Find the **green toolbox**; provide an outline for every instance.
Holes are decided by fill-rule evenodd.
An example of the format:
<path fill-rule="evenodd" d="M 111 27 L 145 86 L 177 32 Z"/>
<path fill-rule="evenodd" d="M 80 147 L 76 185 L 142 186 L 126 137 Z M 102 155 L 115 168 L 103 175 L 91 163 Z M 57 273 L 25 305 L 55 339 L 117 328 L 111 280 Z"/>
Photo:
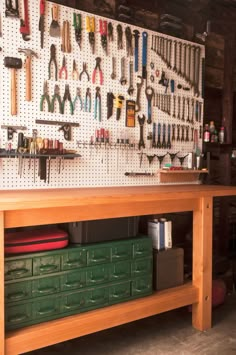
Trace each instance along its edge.
<path fill-rule="evenodd" d="M 30 325 L 66 316 L 71 315 L 149 295 L 152 293 L 152 274 L 153 266 L 152 239 L 146 236 L 141 236 L 136 238 L 84 245 L 75 244 L 63 249 L 8 257 L 5 258 L 5 325 L 7 330 L 20 328 Z"/>

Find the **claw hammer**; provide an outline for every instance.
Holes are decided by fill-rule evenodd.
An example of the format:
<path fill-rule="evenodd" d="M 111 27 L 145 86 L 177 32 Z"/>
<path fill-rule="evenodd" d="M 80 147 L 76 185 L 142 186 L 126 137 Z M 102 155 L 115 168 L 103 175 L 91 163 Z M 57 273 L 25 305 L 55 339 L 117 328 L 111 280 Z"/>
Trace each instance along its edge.
<path fill-rule="evenodd" d="M 38 58 L 38 56 L 33 50 L 29 49 L 25 49 L 19 48 L 17 52 L 22 53 L 26 55 L 25 65 L 26 73 L 26 90 L 25 97 L 26 101 L 31 101 L 32 99 L 31 85 L 32 79 L 32 67 L 31 69 L 32 56 L 36 56 L 34 57 Z"/>

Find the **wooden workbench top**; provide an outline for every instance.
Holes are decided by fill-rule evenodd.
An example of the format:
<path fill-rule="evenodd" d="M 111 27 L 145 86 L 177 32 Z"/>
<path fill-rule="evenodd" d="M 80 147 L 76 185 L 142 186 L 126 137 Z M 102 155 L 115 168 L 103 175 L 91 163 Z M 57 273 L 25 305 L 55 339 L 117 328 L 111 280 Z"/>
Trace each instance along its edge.
<path fill-rule="evenodd" d="M 53 189 L 31 190 L 0 190 L 0 210 L 4 211 L 25 209 L 59 207 L 68 206 L 83 206 L 94 205 L 113 204 L 120 202 L 125 203 L 146 201 L 171 200 L 193 199 L 195 198 L 204 197 L 225 196 L 236 195 L 236 188 L 232 186 L 206 185 L 165 185 L 160 186 L 119 187 L 87 188 L 65 189 Z"/>

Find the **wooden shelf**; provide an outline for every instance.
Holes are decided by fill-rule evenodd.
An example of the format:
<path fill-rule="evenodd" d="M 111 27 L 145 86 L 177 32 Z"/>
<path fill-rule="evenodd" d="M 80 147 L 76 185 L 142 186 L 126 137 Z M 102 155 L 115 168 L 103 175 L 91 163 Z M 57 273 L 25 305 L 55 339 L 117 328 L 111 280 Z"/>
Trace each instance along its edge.
<path fill-rule="evenodd" d="M 47 322 L 32 326 L 19 330 L 8 332 L 6 335 L 6 355 L 14 355 L 30 351 L 81 336 L 106 329 L 137 320 L 170 310 L 198 302 L 198 289 L 192 285 L 192 282 L 187 284 L 177 287 L 157 292 L 150 296 L 119 304 L 80 314 L 62 318 L 57 320 Z"/>
<path fill-rule="evenodd" d="M 191 182 L 198 181 L 199 179 L 200 174 L 205 173 L 203 174 L 207 174 L 208 172 L 208 170 L 161 170 L 160 173 L 160 182 L 165 183 L 170 183 L 187 182 Z"/>

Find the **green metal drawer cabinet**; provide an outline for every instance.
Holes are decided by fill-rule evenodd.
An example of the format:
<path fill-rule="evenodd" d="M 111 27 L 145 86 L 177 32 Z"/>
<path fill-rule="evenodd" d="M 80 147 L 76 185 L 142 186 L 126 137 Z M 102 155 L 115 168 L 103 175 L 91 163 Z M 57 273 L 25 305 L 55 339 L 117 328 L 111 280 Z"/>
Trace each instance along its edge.
<path fill-rule="evenodd" d="M 5 257 L 5 299 L 6 319 L 5 323 L 6 329 L 14 329 L 98 308 L 152 294 L 152 240 L 145 236 L 141 237 L 95 244 L 70 246 L 64 249 L 9 257 Z"/>

